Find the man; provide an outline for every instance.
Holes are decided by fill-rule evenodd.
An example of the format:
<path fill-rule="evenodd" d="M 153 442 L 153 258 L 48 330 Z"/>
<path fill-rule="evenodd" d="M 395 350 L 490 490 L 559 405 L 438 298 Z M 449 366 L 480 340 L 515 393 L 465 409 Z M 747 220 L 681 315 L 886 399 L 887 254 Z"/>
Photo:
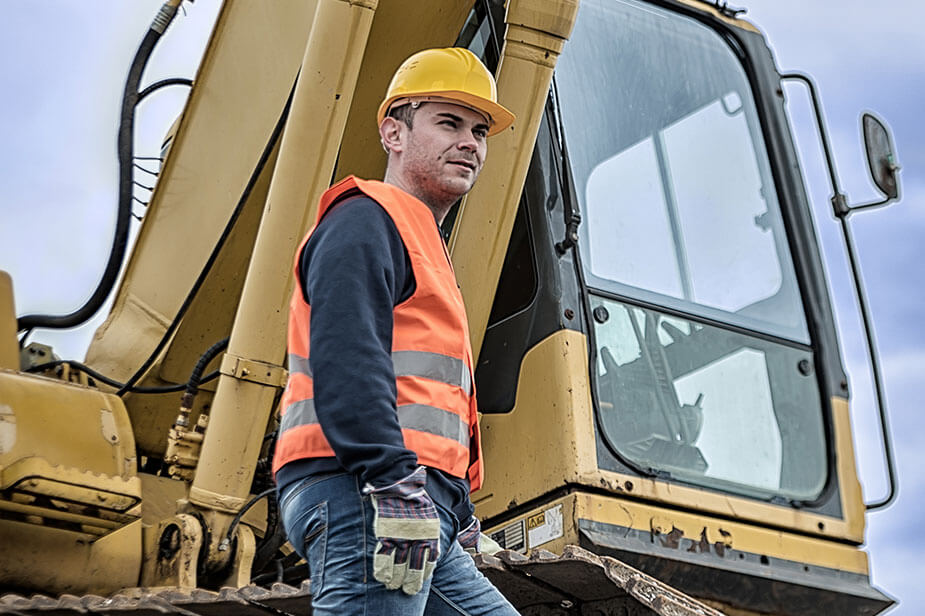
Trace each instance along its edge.
<path fill-rule="evenodd" d="M 395 74 L 378 114 L 380 138 L 389 159 L 383 183 L 348 177 L 321 196 L 317 224 L 300 247 L 295 264 L 296 285 L 290 308 L 289 345 L 290 378 L 281 405 L 283 414 L 274 462 L 282 517 L 290 541 L 310 565 L 313 610 L 316 616 L 358 614 L 514 614 L 518 613 L 475 567 L 469 555 L 485 545 L 468 493 L 480 486 L 482 467 L 473 377 L 474 369 L 464 308 L 439 226 L 452 205 L 472 188 L 485 160 L 488 137 L 512 125 L 513 115 L 497 103 L 494 78 L 468 49 L 427 49 L 407 59 Z"/>

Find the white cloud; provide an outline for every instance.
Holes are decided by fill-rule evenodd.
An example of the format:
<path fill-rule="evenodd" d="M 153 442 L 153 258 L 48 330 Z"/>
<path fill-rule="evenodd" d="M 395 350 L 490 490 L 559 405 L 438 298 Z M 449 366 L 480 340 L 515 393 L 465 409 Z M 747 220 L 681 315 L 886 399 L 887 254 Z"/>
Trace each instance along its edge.
<path fill-rule="evenodd" d="M 828 69 L 845 70 L 845 53 L 856 56 L 861 65 L 852 65 L 852 69 L 879 70 L 893 66 L 903 66 L 914 69 L 923 67 L 909 66 L 909 60 L 925 57 L 925 40 L 921 35 L 921 25 L 925 20 L 925 6 L 917 0 L 897 0 L 885 5 L 873 5 L 867 0 L 817 0 L 810 2 L 799 0 L 766 0 L 762 2 L 744 3 L 748 8 L 746 18 L 758 24 L 771 42 L 783 67 L 788 69 L 810 67 L 814 70 Z"/>

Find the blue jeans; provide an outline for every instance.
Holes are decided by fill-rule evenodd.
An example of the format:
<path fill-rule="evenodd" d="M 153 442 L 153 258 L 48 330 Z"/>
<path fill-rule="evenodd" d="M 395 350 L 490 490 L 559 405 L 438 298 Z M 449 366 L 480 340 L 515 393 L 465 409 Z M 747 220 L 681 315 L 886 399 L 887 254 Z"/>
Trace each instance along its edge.
<path fill-rule="evenodd" d="M 422 591 L 410 596 L 399 590 L 389 590 L 372 576 L 372 557 L 377 541 L 373 531 L 373 508 L 369 497 L 362 494 L 359 479 L 351 474 L 344 473 L 310 478 L 287 487 L 280 496 L 280 509 L 288 540 L 308 564 L 310 569 L 313 612 L 315 616 L 369 616 L 380 615 L 473 616 L 480 615 L 515 616 L 519 613 L 477 569 L 472 559 L 457 542 L 458 521 L 452 512 L 437 504 L 441 523 L 440 554 L 433 577 L 425 581 Z"/>

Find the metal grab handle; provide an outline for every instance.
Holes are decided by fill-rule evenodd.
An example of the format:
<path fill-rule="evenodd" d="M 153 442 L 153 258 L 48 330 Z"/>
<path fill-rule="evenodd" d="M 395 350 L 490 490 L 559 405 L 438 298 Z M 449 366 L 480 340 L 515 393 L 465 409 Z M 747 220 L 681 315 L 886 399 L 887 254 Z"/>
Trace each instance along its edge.
<path fill-rule="evenodd" d="M 848 218 L 855 209 L 863 209 L 884 204 L 890 200 L 871 204 L 849 206 L 845 195 L 840 188 L 819 98 L 813 81 L 808 75 L 796 72 L 781 74 L 781 80 L 795 80 L 804 83 L 808 89 L 833 191 L 831 201 L 835 215 L 840 221 L 853 279 L 856 297 L 864 328 L 872 378 L 874 383 L 880 421 L 881 435 L 889 483 L 888 493 L 883 499 L 864 504 L 867 510 L 877 510 L 888 506 L 897 498 L 898 484 L 891 435 L 888 422 L 885 395 L 876 343 L 869 308 L 851 233 L 848 223 Z"/>

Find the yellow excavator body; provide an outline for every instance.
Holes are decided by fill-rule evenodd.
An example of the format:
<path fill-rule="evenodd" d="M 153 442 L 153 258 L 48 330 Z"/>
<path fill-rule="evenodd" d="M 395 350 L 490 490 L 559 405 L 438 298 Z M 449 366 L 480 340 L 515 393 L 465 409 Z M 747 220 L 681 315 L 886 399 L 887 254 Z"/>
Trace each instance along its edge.
<path fill-rule="evenodd" d="M 227 0 L 220 11 L 184 110 L 169 132 L 157 181 L 107 320 L 97 331 L 83 362 L 60 360 L 40 344 L 17 349 L 12 283 L 0 272 L 0 587 L 0 614 L 143 613 L 310 614 L 306 568 L 283 541 L 268 467 L 286 373 L 285 331 L 294 250 L 314 220 L 318 197 L 346 174 L 381 178 L 385 163 L 375 124 L 376 110 L 395 67 L 419 49 L 458 45 L 471 47 L 497 75 L 499 100 L 518 117 L 513 126 L 491 140 L 490 156 L 475 188 L 450 216 L 448 245 L 466 304 L 476 361 L 487 480 L 473 499 L 484 529 L 506 549 L 477 563 L 523 613 L 742 614 L 876 614 L 894 602 L 871 585 L 864 543 L 865 516 L 834 323 L 772 58 L 758 30 L 723 5 L 694 0 L 602 2 L 591 0 L 276 0 L 270 3 Z M 709 289 L 698 272 L 713 266 L 727 288 L 745 278 L 691 248 L 702 228 L 684 208 L 694 202 L 722 225 L 724 193 L 743 203 L 761 193 L 761 207 L 748 213 L 742 240 L 783 254 L 770 271 L 771 287 L 744 301 Z M 718 174 L 708 182 L 683 176 L 687 144 L 706 134 L 741 160 L 741 135 L 750 135 L 746 181 Z M 608 247 L 663 228 L 678 266 L 668 274 L 644 257 L 620 269 Z M 617 191 L 651 167 L 653 179 L 626 196 Z M 171 0 L 151 28 L 162 33 L 179 2 Z M 618 95 L 609 89 L 609 66 L 622 66 Z M 644 93 L 653 111 L 645 115 L 633 93 Z M 621 134 L 609 146 L 593 139 L 610 131 Z M 711 70 L 723 77 L 696 87 Z M 664 205 L 664 218 L 643 218 Z M 763 439 L 749 423 L 775 435 Z"/>

